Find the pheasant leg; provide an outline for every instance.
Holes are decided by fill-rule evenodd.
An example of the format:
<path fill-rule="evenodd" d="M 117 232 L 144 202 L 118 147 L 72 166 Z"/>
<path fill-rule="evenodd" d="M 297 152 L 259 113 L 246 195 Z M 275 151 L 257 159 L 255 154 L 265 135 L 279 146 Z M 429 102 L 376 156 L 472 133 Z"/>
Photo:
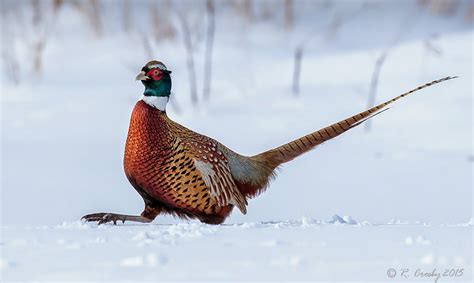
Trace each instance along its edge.
<path fill-rule="evenodd" d="M 89 214 L 82 217 L 81 219 L 87 222 L 98 222 L 99 225 L 111 222 L 115 225 L 117 224 L 117 221 L 122 221 L 122 223 L 125 223 L 125 221 L 129 221 L 145 223 L 149 223 L 154 219 L 150 219 L 142 216 L 128 215 L 119 214 L 111 213 L 96 213 L 92 214 Z"/>
<path fill-rule="evenodd" d="M 119 220 L 123 222 L 121 223 L 125 223 L 125 221 L 128 221 L 144 223 L 149 223 L 153 221 L 155 217 L 159 214 L 159 210 L 146 206 L 145 209 L 140 216 L 132 215 L 127 215 L 111 213 L 96 213 L 85 215 L 81 219 L 87 222 L 98 222 L 98 225 L 104 224 L 112 221 L 115 226 Z"/>

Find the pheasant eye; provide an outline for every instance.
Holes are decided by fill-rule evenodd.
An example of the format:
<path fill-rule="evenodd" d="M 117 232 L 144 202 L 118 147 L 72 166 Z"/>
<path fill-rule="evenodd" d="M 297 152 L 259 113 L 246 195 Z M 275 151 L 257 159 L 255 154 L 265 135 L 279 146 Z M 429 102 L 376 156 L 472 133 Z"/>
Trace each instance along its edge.
<path fill-rule="evenodd" d="M 159 71 L 158 70 L 154 70 L 153 74 L 156 76 L 158 76 L 159 75 Z"/>

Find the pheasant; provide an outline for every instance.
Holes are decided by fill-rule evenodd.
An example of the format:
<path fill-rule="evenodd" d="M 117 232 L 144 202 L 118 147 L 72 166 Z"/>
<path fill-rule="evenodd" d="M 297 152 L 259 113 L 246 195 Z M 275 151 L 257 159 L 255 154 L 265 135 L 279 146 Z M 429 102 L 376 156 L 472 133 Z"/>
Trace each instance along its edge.
<path fill-rule="evenodd" d="M 168 103 L 171 89 L 171 73 L 164 64 L 158 61 L 149 61 L 135 78 L 144 84 L 145 90 L 142 98 L 136 104 L 132 112 L 124 157 L 124 168 L 126 176 L 131 184 L 144 200 L 144 209 L 140 216 L 109 213 L 97 213 L 85 215 L 82 220 L 102 223 L 122 221 L 132 221 L 146 223 L 152 222 L 159 214 L 165 213 L 187 219 L 197 219 L 204 223 L 213 224 L 221 224 L 228 217 L 235 206 L 245 215 L 247 210 L 248 200 L 264 192 L 275 175 L 275 170 L 281 165 L 311 150 L 317 146 L 359 125 L 365 121 L 387 109 L 386 106 L 416 91 L 456 77 L 447 77 L 425 84 L 360 113 L 278 147 L 250 157 L 238 154 L 214 139 L 195 132 L 171 120 L 166 113 L 166 104 Z"/>

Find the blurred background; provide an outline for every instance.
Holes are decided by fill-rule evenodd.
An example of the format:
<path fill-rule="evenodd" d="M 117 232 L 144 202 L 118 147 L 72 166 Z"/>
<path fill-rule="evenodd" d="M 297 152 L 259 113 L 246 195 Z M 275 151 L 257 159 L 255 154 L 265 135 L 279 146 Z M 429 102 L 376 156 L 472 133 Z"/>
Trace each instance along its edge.
<path fill-rule="evenodd" d="M 460 78 L 427 89 L 405 100 L 363 125 L 286 165 L 266 193 L 251 201 L 245 217 L 235 210 L 228 223 L 309 218 L 328 220 L 335 214 L 348 215 L 357 220 L 378 223 L 413 221 L 436 223 L 466 223 L 472 216 L 472 73 L 474 1 L 449 0 L 392 1 L 260 0 L 195 1 L 1 0 L 1 7 L 1 205 L 2 225 L 52 224 L 77 220 L 84 214 L 101 211 L 134 214 L 142 212 L 143 202 L 125 178 L 122 167 L 123 151 L 131 110 L 143 91 L 142 84 L 133 80 L 147 60 L 156 59 L 164 62 L 172 72 L 173 88 L 168 114 L 174 120 L 198 132 L 211 136 L 241 154 L 252 155 L 279 145 L 356 113 L 426 82 L 456 74 Z M 156 223 L 180 222 L 167 216 L 157 218 Z"/>

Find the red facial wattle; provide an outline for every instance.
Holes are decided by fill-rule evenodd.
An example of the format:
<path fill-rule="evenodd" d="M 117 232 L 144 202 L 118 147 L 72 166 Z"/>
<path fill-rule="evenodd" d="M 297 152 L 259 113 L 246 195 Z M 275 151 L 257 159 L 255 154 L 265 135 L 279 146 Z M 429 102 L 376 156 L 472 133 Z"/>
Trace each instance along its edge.
<path fill-rule="evenodd" d="M 161 70 L 157 68 L 153 68 L 155 69 L 152 69 L 146 73 L 146 75 L 156 81 L 161 79 L 163 74 Z"/>

